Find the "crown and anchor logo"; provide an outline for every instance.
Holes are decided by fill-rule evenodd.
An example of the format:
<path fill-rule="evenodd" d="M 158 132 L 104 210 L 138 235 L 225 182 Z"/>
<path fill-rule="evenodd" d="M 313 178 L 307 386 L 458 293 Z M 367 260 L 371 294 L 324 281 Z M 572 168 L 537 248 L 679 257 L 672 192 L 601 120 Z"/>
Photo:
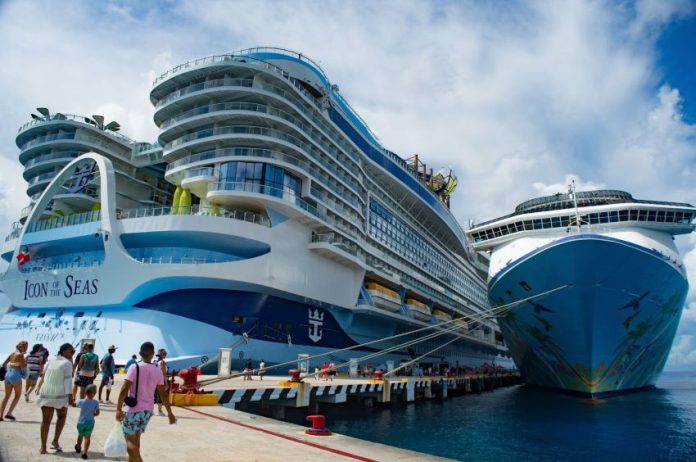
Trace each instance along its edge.
<path fill-rule="evenodd" d="M 321 340 L 323 332 L 322 329 L 323 325 L 324 313 L 318 309 L 312 310 L 311 307 L 308 311 L 308 335 L 311 340 L 316 343 Z"/>

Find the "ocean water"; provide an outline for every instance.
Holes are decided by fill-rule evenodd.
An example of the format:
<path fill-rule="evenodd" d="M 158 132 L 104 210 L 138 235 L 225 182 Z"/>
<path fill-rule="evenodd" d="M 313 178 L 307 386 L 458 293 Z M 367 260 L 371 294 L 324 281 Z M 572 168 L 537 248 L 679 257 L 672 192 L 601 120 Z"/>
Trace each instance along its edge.
<path fill-rule="evenodd" d="M 664 372 L 657 389 L 608 399 L 593 403 L 585 399 L 524 386 L 503 388 L 477 395 L 466 395 L 442 401 L 425 401 L 400 407 L 349 409 L 345 406 L 323 406 L 321 412 L 327 415 L 327 425 L 332 431 L 368 440 L 464 461 L 663 461 L 696 461 L 696 372 L 686 373 Z"/>

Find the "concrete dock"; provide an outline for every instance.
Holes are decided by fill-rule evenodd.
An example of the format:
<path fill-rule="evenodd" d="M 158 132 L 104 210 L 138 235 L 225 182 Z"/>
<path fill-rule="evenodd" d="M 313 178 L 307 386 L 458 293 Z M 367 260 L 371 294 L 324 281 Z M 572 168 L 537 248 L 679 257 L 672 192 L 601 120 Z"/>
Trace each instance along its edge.
<path fill-rule="evenodd" d="M 304 433 L 305 427 L 258 416 L 220 406 L 208 406 L 195 408 L 174 407 L 178 422 L 174 425 L 169 425 L 166 417 L 153 416 L 142 440 L 142 455 L 144 460 L 191 461 L 336 461 L 442 461 L 449 460 L 336 434 L 328 437 L 309 436 Z M 65 427 L 60 440 L 63 452 L 59 454 L 49 449 L 49 455 L 39 455 L 39 427 L 41 419 L 41 410 L 34 404 L 35 396 L 29 404 L 21 400 L 14 412 L 17 422 L 6 421 L 0 422 L 0 462 L 38 461 L 55 461 L 67 459 L 80 459 L 80 455 L 74 452 L 76 437 L 76 422 L 79 415 L 79 409 L 70 407 Z M 106 461 L 103 455 L 103 446 L 114 424 L 115 405 L 102 405 L 101 415 L 97 417 L 89 455 L 89 460 Z M 120 376 L 114 390 L 120 390 Z M 271 385 L 271 377 L 263 381 Z M 53 426 L 49 435 L 49 442 L 53 434 Z M 0 390 L 0 397 L 5 395 Z"/>
<path fill-rule="evenodd" d="M 301 385 L 288 383 L 289 377 L 267 376 L 262 380 L 245 381 L 241 378 L 225 379 L 208 385 L 204 388 L 218 395 L 221 406 L 174 407 L 178 423 L 170 426 L 166 417 L 153 416 L 142 441 L 143 460 L 200 461 L 312 461 L 340 460 L 379 461 L 442 461 L 446 459 L 336 434 L 326 437 L 311 436 L 304 433 L 305 427 L 240 411 L 266 409 L 272 417 L 283 418 L 285 407 L 307 408 L 308 413 L 318 412 L 320 404 L 360 403 L 366 405 L 406 403 L 421 399 L 447 398 L 449 394 L 475 393 L 517 383 L 518 377 L 475 376 L 452 378 L 434 377 L 430 378 L 414 377 L 396 378 L 388 382 L 358 378 L 340 377 L 331 382 L 306 377 Z M 61 437 L 62 453 L 39 454 L 39 430 L 41 412 L 34 402 L 37 396 L 32 396 L 30 404 L 21 400 L 14 412 L 17 422 L 0 421 L 0 462 L 47 460 L 81 457 L 74 450 L 78 409 L 70 407 L 65 428 Z M 101 404 L 102 414 L 97 417 L 89 455 L 90 460 L 106 460 L 103 455 L 103 446 L 115 422 L 115 405 Z M 117 397 L 124 375 L 117 375 L 112 400 Z M 48 436 L 50 442 L 54 428 Z"/>

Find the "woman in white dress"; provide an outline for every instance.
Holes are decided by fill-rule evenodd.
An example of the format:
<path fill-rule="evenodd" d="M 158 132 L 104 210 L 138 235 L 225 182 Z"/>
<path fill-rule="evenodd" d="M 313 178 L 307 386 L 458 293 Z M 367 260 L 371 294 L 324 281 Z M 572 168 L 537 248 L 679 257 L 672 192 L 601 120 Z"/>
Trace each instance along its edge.
<path fill-rule="evenodd" d="M 73 404 L 72 387 L 72 358 L 75 352 L 74 348 L 70 343 L 66 343 L 61 346 L 57 355 L 49 360 L 45 366 L 36 391 L 38 396 L 37 405 L 42 409 L 41 438 L 40 454 L 47 454 L 47 440 L 52 419 L 55 411 L 57 417 L 55 432 L 51 447 L 58 452 L 62 452 L 59 439 L 67 417 L 68 406 Z"/>

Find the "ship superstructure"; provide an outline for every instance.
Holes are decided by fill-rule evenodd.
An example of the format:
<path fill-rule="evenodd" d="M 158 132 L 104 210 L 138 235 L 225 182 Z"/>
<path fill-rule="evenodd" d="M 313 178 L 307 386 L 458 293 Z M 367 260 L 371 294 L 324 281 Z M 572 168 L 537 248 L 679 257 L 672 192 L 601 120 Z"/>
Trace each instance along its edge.
<path fill-rule="evenodd" d="M 688 289 L 686 271 L 674 241 L 674 236 L 693 232 L 696 207 L 686 203 L 638 200 L 624 191 L 608 190 L 577 192 L 572 189 L 566 193 L 532 199 L 517 206 L 514 213 L 474 226 L 467 232 L 477 250 L 490 252 L 488 291 L 493 306 L 514 305 L 498 320 L 510 349 L 526 383 L 597 396 L 654 386 L 666 362 L 678 325 Z"/>
<path fill-rule="evenodd" d="M 167 71 L 155 81 L 150 96 L 160 133 L 157 144 L 146 145 L 148 161 L 138 165 L 139 144 L 120 144 L 109 130 L 95 127 L 124 153 L 89 145 L 87 153 L 46 173 L 47 187 L 6 242 L 1 256 L 11 262 L 1 284 L 14 306 L 1 322 L 17 329 L 0 341 L 0 351 L 8 350 L 17 337 L 56 342 L 91 337 L 105 344 L 135 344 L 147 339 L 168 349 L 175 362 L 184 365 L 212 360 L 220 347 L 235 346 L 237 362 L 249 357 L 269 363 L 284 361 L 299 354 L 327 351 L 370 341 L 459 318 L 461 327 L 443 337 L 460 339 L 424 361 L 431 364 L 479 366 L 485 362 L 504 361 L 507 353 L 495 322 L 482 316 L 487 307 L 485 283 L 476 272 L 463 232 L 449 210 L 449 200 L 457 179 L 449 172 L 428 172 L 419 160 L 405 161 L 384 147 L 332 84 L 318 65 L 301 54 L 274 48 L 256 48 L 195 60 Z M 78 220 L 72 208 L 67 218 L 50 216 L 65 189 L 74 196 L 74 182 L 95 190 L 91 206 Z M 432 340 L 384 357 L 398 363 L 433 349 L 445 340 Z M 148 183 L 152 188 L 136 196 L 122 197 L 147 172 L 160 172 L 171 189 L 160 188 L 160 176 Z M 131 146 L 129 175 L 123 175 L 126 147 Z M 34 121 L 44 134 L 54 120 Z M 145 203 L 146 193 L 159 194 L 155 203 Z M 29 252 L 29 262 L 17 261 L 18 252 Z M 17 141 L 26 156 L 24 129 Z M 48 149 L 56 149 L 57 137 L 45 140 Z M 79 128 L 94 131 L 90 123 L 77 121 Z M 372 350 L 394 345 L 386 342 L 371 346 Z M 360 356 L 355 352 L 347 352 L 338 359 Z"/>

